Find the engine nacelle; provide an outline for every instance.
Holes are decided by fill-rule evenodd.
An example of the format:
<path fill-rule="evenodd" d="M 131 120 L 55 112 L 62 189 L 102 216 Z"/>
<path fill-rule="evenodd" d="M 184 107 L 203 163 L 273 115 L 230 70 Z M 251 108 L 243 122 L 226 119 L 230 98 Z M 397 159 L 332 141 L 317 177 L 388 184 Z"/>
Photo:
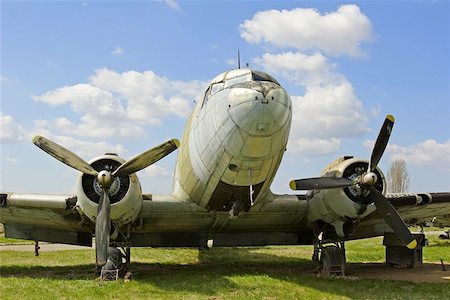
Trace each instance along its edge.
<path fill-rule="evenodd" d="M 356 220 L 371 213 L 376 209 L 373 203 L 366 197 L 370 191 L 361 188 L 357 185 L 348 187 L 332 189 L 309 191 L 307 197 L 309 200 L 309 222 L 316 222 L 320 220 L 326 223 L 333 225 L 338 236 L 345 237 L 351 234 L 354 229 L 353 225 Z M 346 156 L 340 157 L 330 164 L 322 171 L 321 176 L 340 177 L 355 179 L 360 176 L 367 170 L 369 162 L 365 160 Z M 377 181 L 373 187 L 385 195 L 386 183 L 384 175 L 378 167 L 373 171 L 377 176 Z"/>
<path fill-rule="evenodd" d="M 111 204 L 110 209 L 111 221 L 119 227 L 132 222 L 136 219 L 140 211 L 143 202 L 141 186 L 135 173 L 130 175 L 115 177 L 109 189 L 110 202 Z M 80 213 L 86 215 L 91 221 L 95 222 L 97 214 L 98 206 L 102 189 L 99 184 L 96 176 L 86 174 L 82 174 L 79 179 L 78 184 L 77 199 L 77 206 Z M 114 154 L 107 154 L 93 159 L 89 163 L 96 171 L 106 170 L 112 172 L 125 162 L 125 161 Z"/>

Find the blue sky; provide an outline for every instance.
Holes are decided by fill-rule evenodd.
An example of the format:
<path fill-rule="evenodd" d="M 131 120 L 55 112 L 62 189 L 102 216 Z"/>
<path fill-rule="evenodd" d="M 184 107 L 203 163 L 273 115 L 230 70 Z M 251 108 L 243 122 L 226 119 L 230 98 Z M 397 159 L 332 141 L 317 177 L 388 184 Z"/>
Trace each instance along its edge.
<path fill-rule="evenodd" d="M 289 193 L 288 183 L 290 179 L 317 176 L 324 167 L 340 155 L 353 155 L 369 159 L 371 145 L 386 114 L 391 113 L 397 118 L 390 144 L 380 164 L 386 174 L 391 160 L 398 157 L 406 159 L 411 180 L 410 191 L 449 191 L 450 182 L 450 5 L 447 1 L 417 2 L 357 2 L 353 4 L 321 1 L 168 1 L 106 2 L 102 1 L 34 2 L 1 1 L 1 167 L 0 190 L 13 192 L 72 193 L 76 186 L 77 173 L 49 157 L 30 143 L 33 134 L 43 134 L 69 148 L 87 160 L 106 151 L 117 151 L 123 158 L 129 158 L 169 138 L 180 138 L 193 101 L 202 94 L 208 81 L 219 73 L 235 67 L 237 48 L 241 51 L 242 64 L 267 71 L 280 81 L 293 99 L 294 117 L 288 149 L 273 185 L 274 192 Z M 145 192 L 166 194 L 171 190 L 175 153 L 139 174 Z"/>

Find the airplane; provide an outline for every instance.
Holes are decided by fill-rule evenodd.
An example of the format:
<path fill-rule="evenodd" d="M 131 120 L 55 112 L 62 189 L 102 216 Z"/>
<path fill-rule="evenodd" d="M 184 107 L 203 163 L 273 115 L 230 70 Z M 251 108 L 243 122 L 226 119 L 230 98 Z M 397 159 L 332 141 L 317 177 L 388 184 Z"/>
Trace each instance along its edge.
<path fill-rule="evenodd" d="M 34 136 L 33 143 L 48 154 L 80 172 L 76 193 L 71 195 L 52 195 L 9 193 L 0 193 L 0 222 L 4 224 L 6 237 L 90 246 L 94 236 L 97 273 L 120 269 L 121 275 L 130 273 L 131 247 L 195 247 L 199 248 L 220 247 L 282 245 L 314 245 L 313 260 L 320 270 L 329 270 L 331 265 L 345 266 L 345 241 L 392 234 L 406 251 L 418 247 L 417 239 L 404 224 L 434 218 L 448 219 L 450 215 L 450 192 L 387 195 L 386 180 L 378 164 L 386 148 L 395 121 L 392 115 L 387 116 L 380 130 L 369 160 L 344 155 L 327 165 L 319 177 L 293 180 L 288 184 L 294 191 L 305 190 L 307 194 L 279 195 L 272 193 L 270 187 L 287 147 L 293 111 L 290 97 L 278 81 L 267 73 L 247 68 L 240 68 L 221 73 L 210 82 L 202 98 L 196 104 L 188 119 L 181 141 L 172 139 L 148 150 L 127 161 L 112 153 L 106 153 L 87 162 L 69 150 L 42 136 Z M 160 160 L 178 148 L 172 194 L 160 195 L 143 193 L 136 173 Z"/>

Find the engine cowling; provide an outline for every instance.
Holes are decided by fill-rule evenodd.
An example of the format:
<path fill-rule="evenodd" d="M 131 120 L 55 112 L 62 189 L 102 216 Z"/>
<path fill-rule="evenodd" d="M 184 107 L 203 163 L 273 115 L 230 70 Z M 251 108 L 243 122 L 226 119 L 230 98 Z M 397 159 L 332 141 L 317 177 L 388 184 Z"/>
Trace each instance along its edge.
<path fill-rule="evenodd" d="M 308 218 L 310 222 L 316 222 L 320 220 L 334 226 L 336 232 L 339 237 L 346 237 L 352 233 L 354 229 L 353 225 L 356 220 L 373 212 L 376 208 L 374 204 L 366 197 L 369 192 L 367 189 L 363 189 L 358 185 L 342 188 L 318 190 L 308 192 L 307 196 L 309 199 L 309 216 Z M 322 171 L 321 176 L 349 178 L 353 180 L 362 175 L 368 167 L 369 161 L 346 156 L 337 159 L 330 164 Z M 374 188 L 383 194 L 386 192 L 386 181 L 384 175 L 378 167 L 374 171 L 377 177 Z"/>
<path fill-rule="evenodd" d="M 132 174 L 125 176 L 119 176 L 115 177 L 109 189 L 109 193 L 111 205 L 110 208 L 111 222 L 120 227 L 131 222 L 135 221 L 140 211 L 142 204 L 142 193 L 141 186 L 136 174 Z M 98 206 L 102 188 L 98 181 L 97 177 L 89 174 L 83 174 L 79 177 L 77 195 L 77 205 L 79 212 L 87 217 L 94 222 L 96 221 Z M 114 154 L 106 154 L 90 161 L 89 164 L 97 171 L 107 170 L 111 173 L 126 161 Z"/>

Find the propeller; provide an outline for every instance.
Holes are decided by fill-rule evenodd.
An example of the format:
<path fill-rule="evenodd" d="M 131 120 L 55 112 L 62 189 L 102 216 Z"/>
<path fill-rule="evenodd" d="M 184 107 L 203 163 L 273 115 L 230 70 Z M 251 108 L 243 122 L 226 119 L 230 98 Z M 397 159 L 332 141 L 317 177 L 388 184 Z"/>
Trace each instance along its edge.
<path fill-rule="evenodd" d="M 381 128 L 373 148 L 371 157 L 368 170 L 369 169 L 371 173 L 375 170 L 387 146 L 392 130 L 395 120 L 392 115 L 387 115 L 383 124 Z"/>
<path fill-rule="evenodd" d="M 171 153 L 179 147 L 179 141 L 176 139 L 172 139 L 148 150 L 138 155 L 121 165 L 113 172 L 106 170 L 96 171 L 91 165 L 69 150 L 54 142 L 42 136 L 34 136 L 33 143 L 38 147 L 53 157 L 67 165 L 85 174 L 96 176 L 98 182 L 102 189 L 101 195 L 99 200 L 95 227 L 96 247 L 96 263 L 99 267 L 107 263 L 107 250 L 109 246 L 110 238 L 111 219 L 110 214 L 110 207 L 109 188 L 116 177 L 129 175 L 145 168 L 151 165 Z"/>
<path fill-rule="evenodd" d="M 161 159 L 170 153 L 178 148 L 180 144 L 177 139 L 173 139 L 168 141 L 146 151 L 140 154 L 129 160 L 117 168 L 112 174 L 114 177 L 119 176 L 125 176 L 134 173 L 147 167 L 153 164 Z"/>
<path fill-rule="evenodd" d="M 317 177 L 315 178 L 311 178 L 295 180 L 292 180 L 289 185 L 292 190 L 309 190 L 320 189 L 341 188 L 346 187 L 354 185 L 354 181 L 350 179 L 346 178 L 326 177 Z"/>
<path fill-rule="evenodd" d="M 373 148 L 371 158 L 369 162 L 368 169 L 354 180 L 346 178 L 326 177 L 322 177 L 294 180 L 289 183 L 291 189 L 296 190 L 328 189 L 339 188 L 343 188 L 356 185 L 363 189 L 370 190 L 366 196 L 370 201 L 374 203 L 377 209 L 387 223 L 396 234 L 399 239 L 410 249 L 414 249 L 418 244 L 396 210 L 384 195 L 374 188 L 374 186 L 378 180 L 377 176 L 374 172 L 387 146 L 395 120 L 392 115 L 387 115 L 379 133 Z"/>
<path fill-rule="evenodd" d="M 56 143 L 44 137 L 40 136 L 35 136 L 32 141 L 35 145 L 53 157 L 67 165 L 85 174 L 97 176 L 98 172 L 90 165 L 81 158 L 72 152 Z"/>
<path fill-rule="evenodd" d="M 405 244 L 407 248 L 412 249 L 416 248 L 417 242 L 405 224 L 396 210 L 388 200 L 379 191 L 372 187 L 369 187 L 370 192 L 368 196 L 374 203 L 380 213 L 383 217 L 386 222 L 394 231 L 399 239 Z"/>
<path fill-rule="evenodd" d="M 95 232 L 96 264 L 99 266 L 103 266 L 107 261 L 107 250 L 109 246 L 110 238 L 110 230 L 111 226 L 110 215 L 110 209 L 109 188 L 112 182 L 112 178 L 111 174 L 107 171 L 104 170 L 98 173 L 97 179 L 99 183 L 102 187 L 102 191 L 98 205 Z"/>

